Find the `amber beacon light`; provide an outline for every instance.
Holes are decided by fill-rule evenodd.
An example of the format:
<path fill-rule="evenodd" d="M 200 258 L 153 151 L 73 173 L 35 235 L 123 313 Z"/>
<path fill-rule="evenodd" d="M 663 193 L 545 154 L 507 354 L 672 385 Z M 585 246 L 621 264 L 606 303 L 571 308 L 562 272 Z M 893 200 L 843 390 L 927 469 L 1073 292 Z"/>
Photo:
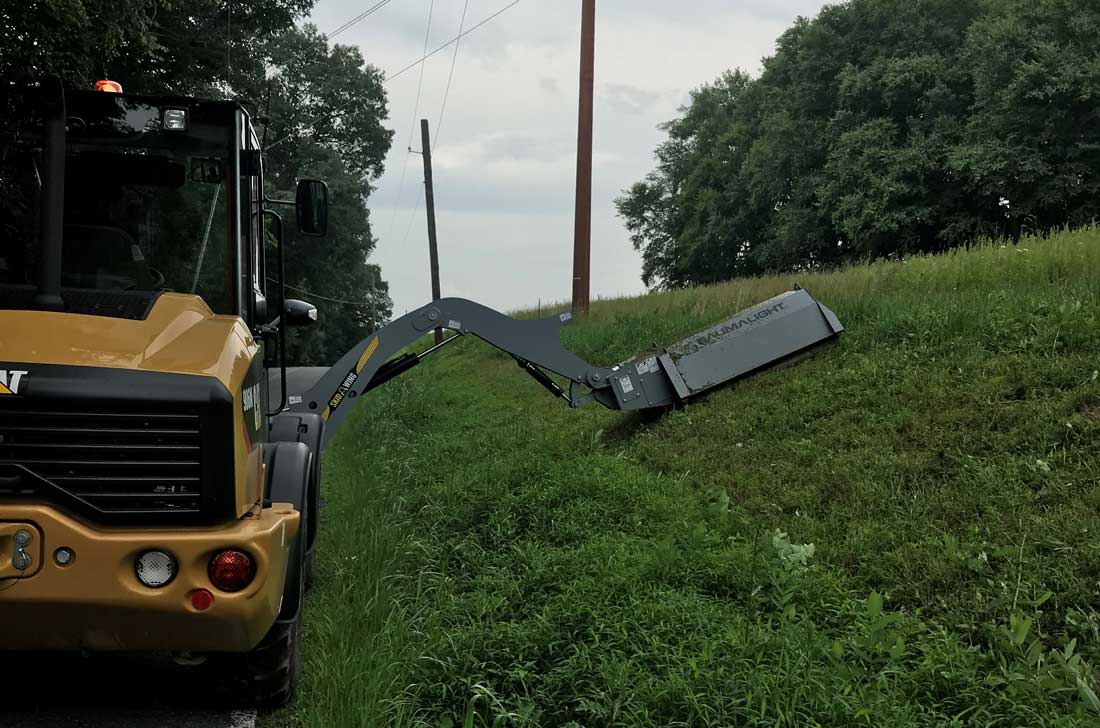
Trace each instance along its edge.
<path fill-rule="evenodd" d="M 97 91 L 112 93 L 123 93 L 122 85 L 117 82 L 109 80 L 97 80 L 94 86 L 94 90 Z"/>

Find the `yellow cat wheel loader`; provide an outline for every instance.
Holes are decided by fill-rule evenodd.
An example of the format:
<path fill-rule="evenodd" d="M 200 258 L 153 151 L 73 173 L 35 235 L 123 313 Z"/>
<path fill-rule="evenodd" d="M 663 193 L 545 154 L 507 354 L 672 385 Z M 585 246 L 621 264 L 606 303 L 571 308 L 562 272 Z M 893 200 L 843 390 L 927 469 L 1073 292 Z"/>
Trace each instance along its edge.
<path fill-rule="evenodd" d="M 101 82 L 94 91 L 66 88 L 55 78 L 4 82 L 0 110 L 0 650 L 168 654 L 190 664 L 204 661 L 256 706 L 274 708 L 292 697 L 298 672 L 301 615 L 317 542 L 321 452 L 360 395 L 416 366 L 426 355 L 472 334 L 513 356 L 521 369 L 573 408 L 592 402 L 620 410 L 662 409 L 804 353 L 841 334 L 836 316 L 801 289 L 790 291 L 679 342 L 610 367 L 592 366 L 561 346 L 559 334 L 570 315 L 519 321 L 462 298 L 437 300 L 379 329 L 328 369 L 287 371 L 287 328 L 307 325 L 318 317 L 313 305 L 285 297 L 280 205 L 294 205 L 300 232 L 322 237 L 328 222 L 327 187 L 319 180 L 300 180 L 294 201 L 273 200 L 264 193 L 264 157 L 248 111 L 237 102 L 125 94 L 114 82 Z M 410 348 L 440 328 L 453 332 L 443 343 L 418 354 Z"/>

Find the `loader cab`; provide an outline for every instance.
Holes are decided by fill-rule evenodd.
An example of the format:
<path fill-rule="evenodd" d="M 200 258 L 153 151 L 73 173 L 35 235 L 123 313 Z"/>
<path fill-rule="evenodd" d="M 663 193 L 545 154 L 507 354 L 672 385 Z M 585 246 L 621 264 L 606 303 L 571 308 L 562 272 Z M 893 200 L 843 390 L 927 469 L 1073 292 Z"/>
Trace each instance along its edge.
<path fill-rule="evenodd" d="M 279 233 L 265 190 L 261 145 L 248 111 L 236 102 L 132 95 L 115 91 L 117 84 L 96 84 L 105 90 L 63 90 L 64 137 L 63 194 L 55 201 L 44 200 L 50 172 L 43 159 L 49 99 L 36 98 L 36 90 L 7 85 L 0 98 L 0 308 L 32 308 L 40 287 L 46 246 L 41 239 L 47 215 L 60 218 L 60 296 L 67 312 L 142 318 L 163 291 L 198 295 L 216 314 L 240 316 L 255 332 L 278 317 L 279 296 L 277 271 L 270 270 Z M 301 228 L 305 234 L 322 234 L 327 223 L 327 191 L 320 182 L 303 181 L 295 201 Z M 61 210 L 44 212 L 52 204 Z"/>

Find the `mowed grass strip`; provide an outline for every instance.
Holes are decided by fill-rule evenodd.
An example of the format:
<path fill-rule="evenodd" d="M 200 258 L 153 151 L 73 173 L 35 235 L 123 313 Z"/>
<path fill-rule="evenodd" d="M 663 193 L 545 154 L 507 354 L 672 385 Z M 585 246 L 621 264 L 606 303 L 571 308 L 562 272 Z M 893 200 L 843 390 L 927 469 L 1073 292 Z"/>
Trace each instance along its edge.
<path fill-rule="evenodd" d="M 308 607 L 305 675 L 296 707 L 267 719 L 267 726 L 514 726 L 1099 725 L 1097 673 L 1100 651 L 1100 235 L 1092 230 L 939 256 L 796 277 L 773 277 L 597 304 L 588 319 L 565 329 L 565 343 L 596 364 L 620 361 L 653 343 L 669 343 L 798 282 L 836 311 L 848 329 L 843 339 L 797 367 L 771 372 L 656 419 L 594 409 L 570 412 L 523 375 L 509 359 L 474 341 L 463 342 L 362 402 L 327 456 L 320 576 Z"/>

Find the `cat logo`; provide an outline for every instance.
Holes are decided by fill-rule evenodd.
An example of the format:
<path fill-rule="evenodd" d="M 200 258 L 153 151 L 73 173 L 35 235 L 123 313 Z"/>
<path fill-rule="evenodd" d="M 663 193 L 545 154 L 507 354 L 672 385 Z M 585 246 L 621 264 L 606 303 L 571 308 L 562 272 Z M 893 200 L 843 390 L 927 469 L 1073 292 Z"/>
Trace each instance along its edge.
<path fill-rule="evenodd" d="M 28 371 L 12 370 L 6 370 L 0 369 L 0 396 L 19 394 L 20 388 Z"/>

